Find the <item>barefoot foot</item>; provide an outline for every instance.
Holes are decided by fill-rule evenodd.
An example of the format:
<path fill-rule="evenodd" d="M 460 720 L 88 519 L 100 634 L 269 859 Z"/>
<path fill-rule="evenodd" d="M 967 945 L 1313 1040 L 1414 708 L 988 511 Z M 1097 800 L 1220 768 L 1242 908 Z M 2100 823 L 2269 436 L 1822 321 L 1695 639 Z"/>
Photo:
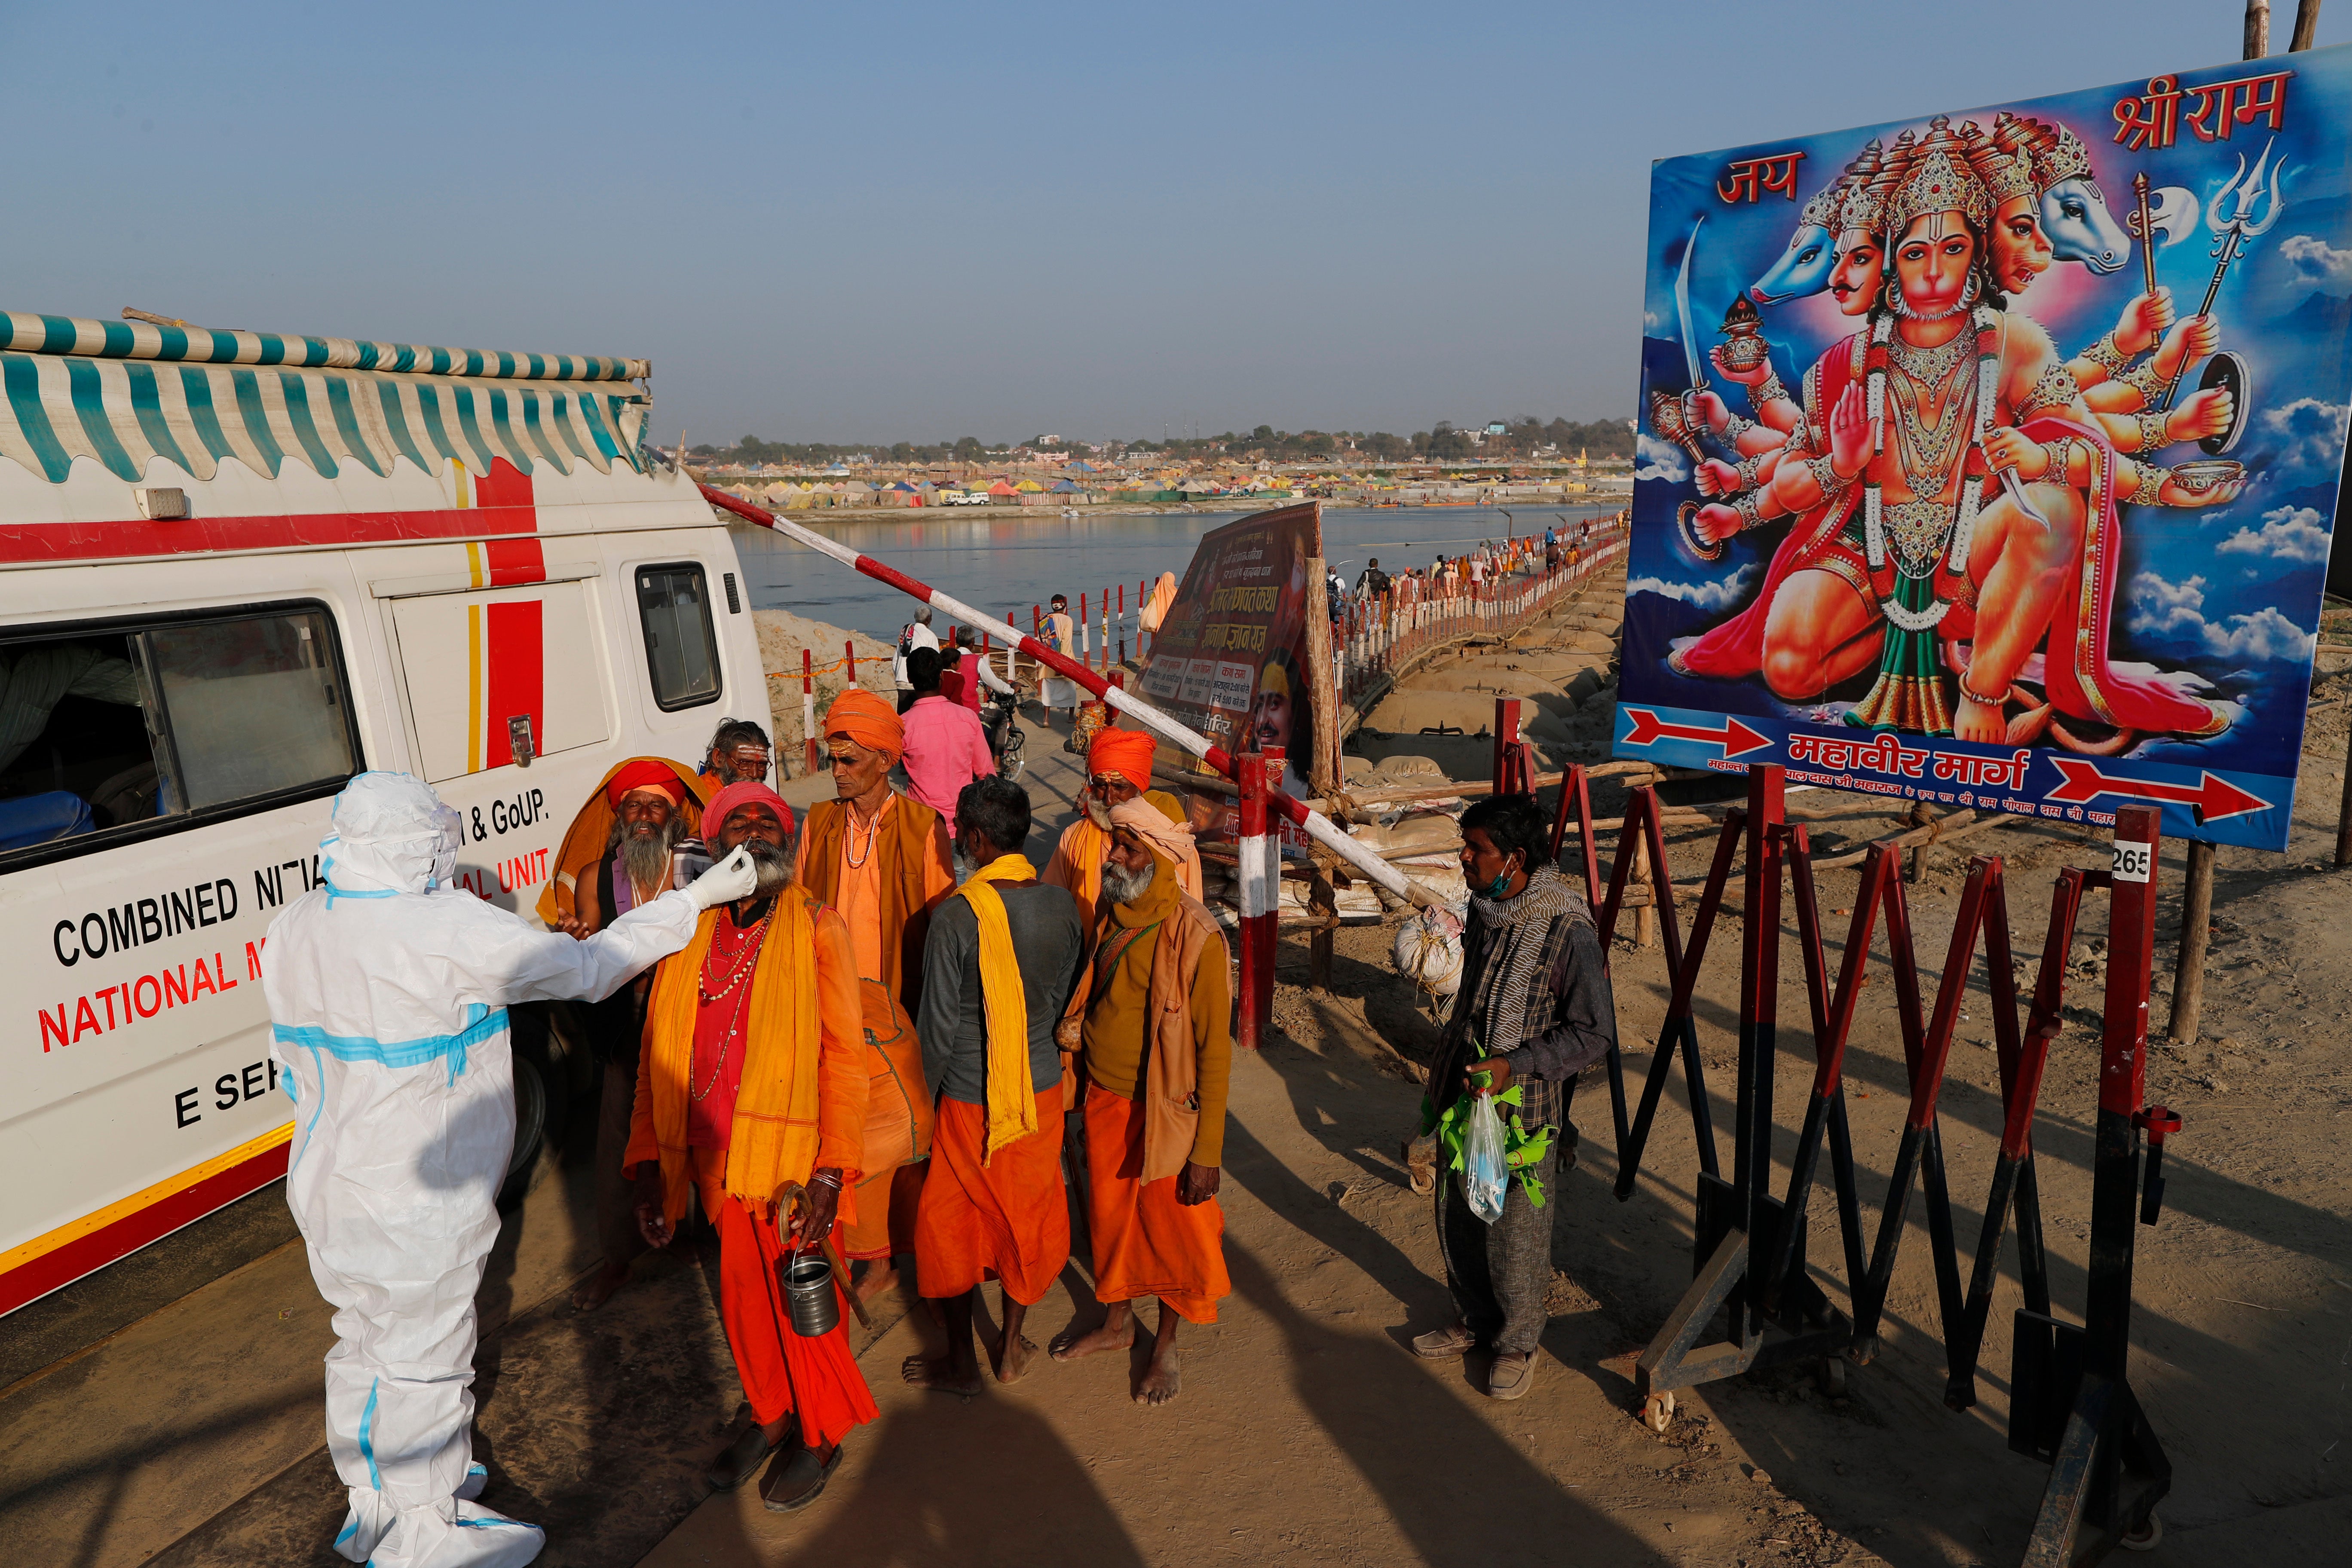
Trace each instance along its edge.
<path fill-rule="evenodd" d="M 1009 1384 L 1017 1382 L 1030 1371 L 1032 1362 L 1037 1352 L 1037 1346 L 1024 1335 L 1012 1334 L 1001 1338 L 992 1359 L 997 1379 L 1002 1384 Z"/>
<path fill-rule="evenodd" d="M 909 1385 L 953 1394 L 968 1398 L 978 1395 L 984 1389 L 975 1363 L 968 1367 L 956 1367 L 952 1358 L 929 1358 L 911 1354 L 902 1363 L 902 1377 Z"/>
<path fill-rule="evenodd" d="M 1150 1407 L 1163 1405 L 1177 1397 L 1181 1391 L 1181 1351 L 1172 1345 L 1157 1353 L 1133 1394 L 1136 1403 Z"/>
<path fill-rule="evenodd" d="M 1114 1324 L 1108 1322 L 1088 1332 L 1081 1333 L 1074 1328 L 1066 1330 L 1051 1342 L 1049 1352 L 1053 1360 L 1069 1362 L 1104 1352 L 1127 1349 L 1133 1344 L 1135 1327 L 1130 1317 Z"/>
<path fill-rule="evenodd" d="M 630 1279 L 631 1269 L 627 1263 L 607 1263 L 575 1287 L 570 1298 L 575 1310 L 583 1311 L 593 1310 L 618 1290 Z"/>
<path fill-rule="evenodd" d="M 860 1304 L 868 1304 L 896 1287 L 898 1281 L 898 1274 L 893 1261 L 887 1259 L 874 1259 L 866 1264 L 863 1276 L 855 1281 L 853 1292 L 855 1298 Z"/>

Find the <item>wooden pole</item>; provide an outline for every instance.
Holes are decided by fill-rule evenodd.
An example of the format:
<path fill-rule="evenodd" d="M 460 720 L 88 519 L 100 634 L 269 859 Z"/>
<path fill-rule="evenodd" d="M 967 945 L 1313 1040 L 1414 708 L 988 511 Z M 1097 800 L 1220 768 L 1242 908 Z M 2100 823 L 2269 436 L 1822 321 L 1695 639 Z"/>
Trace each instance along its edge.
<path fill-rule="evenodd" d="M 2189 1045 L 2197 1038 L 2201 1010 L 2204 965 L 2210 927 L 2212 877 L 2217 847 L 2210 842 L 2193 841 L 2188 846 L 2188 873 L 2184 887 L 2181 930 L 2176 955 L 2176 969 L 2168 1035 L 2175 1044 Z"/>
<path fill-rule="evenodd" d="M 2262 58 L 2267 55 L 2269 47 L 2270 0 L 2247 0 L 2244 17 L 2242 58 L 2249 60 Z"/>
<path fill-rule="evenodd" d="M 1318 860 L 1309 883 L 1309 905 L 1316 920 L 1309 936 L 1309 963 L 1308 987 L 1311 994 L 1328 994 L 1333 949 L 1333 933 L 1340 922 L 1336 909 L 1336 894 L 1329 868 Z"/>
<path fill-rule="evenodd" d="M 2290 46 L 2290 51 L 2301 51 L 2312 48 L 2320 8 L 2320 0 L 2299 0 L 2296 19 Z"/>
<path fill-rule="evenodd" d="M 1307 768 L 1302 770 L 1316 795 L 1328 797 L 1342 788 L 1342 771 L 1338 753 L 1338 697 L 1331 628 L 1323 578 L 1324 560 L 1319 554 L 1308 558 L 1305 566 L 1308 580 L 1305 645 L 1307 668 L 1303 675 L 1311 693 L 1306 706 L 1312 723 L 1312 733 L 1300 733 L 1294 728 L 1293 744 L 1308 746 Z"/>
<path fill-rule="evenodd" d="M 2339 805 L 2339 818 L 2334 864 L 2339 868 L 2352 863 L 2352 752 L 2347 752 L 2344 773 L 2344 782 Z"/>

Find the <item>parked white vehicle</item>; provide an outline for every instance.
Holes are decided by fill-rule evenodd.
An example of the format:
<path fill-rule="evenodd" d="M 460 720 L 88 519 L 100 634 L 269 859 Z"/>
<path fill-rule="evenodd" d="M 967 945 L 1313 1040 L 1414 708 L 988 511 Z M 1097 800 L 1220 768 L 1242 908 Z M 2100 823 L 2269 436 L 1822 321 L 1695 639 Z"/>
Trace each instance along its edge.
<path fill-rule="evenodd" d="M 733 544 L 690 479 L 646 453 L 646 362 L 432 348 L 7 313 L 0 321 L 0 936 L 15 1000 L 0 1005 L 9 1102 L 0 1118 L 0 1314 L 14 1310 L 282 1175 L 293 1114 L 267 1052 L 264 931 L 278 907 L 314 884 L 331 798 L 355 771 L 411 771 L 433 784 L 468 826 L 459 879 L 480 897 L 530 913 L 572 816 L 611 766 L 637 753 L 696 763 L 729 702 L 765 719 L 765 682 Z M 547 1096 L 527 1029 L 518 1027 L 519 1167 L 532 1156 Z"/>

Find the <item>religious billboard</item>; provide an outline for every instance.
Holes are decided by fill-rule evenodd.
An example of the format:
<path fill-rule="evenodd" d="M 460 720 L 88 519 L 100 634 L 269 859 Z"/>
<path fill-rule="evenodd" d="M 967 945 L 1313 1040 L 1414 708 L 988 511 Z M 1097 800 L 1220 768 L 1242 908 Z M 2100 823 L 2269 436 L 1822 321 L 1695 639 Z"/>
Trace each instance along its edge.
<path fill-rule="evenodd" d="M 1308 563 L 1321 556 L 1319 505 L 1312 501 L 1245 516 L 1203 534 L 1152 644 L 1140 679 L 1140 691 L 1155 704 L 1233 752 L 1279 745 L 1286 749 L 1285 791 L 1307 799 L 1318 689 L 1308 677 L 1307 614 L 1321 597 Z M 1194 800 L 1194 817 L 1207 832 L 1228 830 L 1222 810 L 1202 816 L 1218 797 L 1201 795 Z"/>
<path fill-rule="evenodd" d="M 1793 781 L 2075 822 L 2111 824 L 2120 805 L 2159 804 L 2167 834 L 2280 849 L 2285 843 L 2344 453 L 2352 302 L 2352 48 L 2333 48 L 1656 163 L 1653 169 L 1636 480 L 1615 748 L 1618 755 L 1727 770 L 1780 763 Z"/>

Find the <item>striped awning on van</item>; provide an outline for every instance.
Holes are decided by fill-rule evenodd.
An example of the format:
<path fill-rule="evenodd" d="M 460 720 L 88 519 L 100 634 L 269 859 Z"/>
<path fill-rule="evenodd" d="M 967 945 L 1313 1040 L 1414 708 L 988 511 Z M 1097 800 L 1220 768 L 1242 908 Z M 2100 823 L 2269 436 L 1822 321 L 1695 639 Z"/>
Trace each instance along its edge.
<path fill-rule="evenodd" d="M 66 479 L 74 458 L 91 458 L 121 479 L 139 482 L 152 458 L 163 457 L 199 479 L 211 479 L 220 459 L 231 457 L 273 479 L 289 457 L 331 479 L 348 461 L 381 477 L 404 455 L 429 473 L 453 459 L 481 474 L 499 457 L 527 475 L 542 462 L 567 475 L 577 459 L 604 473 L 615 459 L 642 472 L 639 447 L 650 402 L 641 392 L 554 382 L 469 380 L 466 375 L 391 374 L 258 363 L 162 363 L 51 352 L 0 353 L 0 452 L 56 484 Z"/>
<path fill-rule="evenodd" d="M 115 321 L 13 311 L 0 313 L 0 350 L 100 358 L 307 368 L 339 368 L 530 381 L 630 381 L 650 375 L 650 362 L 637 358 L 548 354 L 385 343 L 340 338 L 210 329 L 130 321 Z"/>

